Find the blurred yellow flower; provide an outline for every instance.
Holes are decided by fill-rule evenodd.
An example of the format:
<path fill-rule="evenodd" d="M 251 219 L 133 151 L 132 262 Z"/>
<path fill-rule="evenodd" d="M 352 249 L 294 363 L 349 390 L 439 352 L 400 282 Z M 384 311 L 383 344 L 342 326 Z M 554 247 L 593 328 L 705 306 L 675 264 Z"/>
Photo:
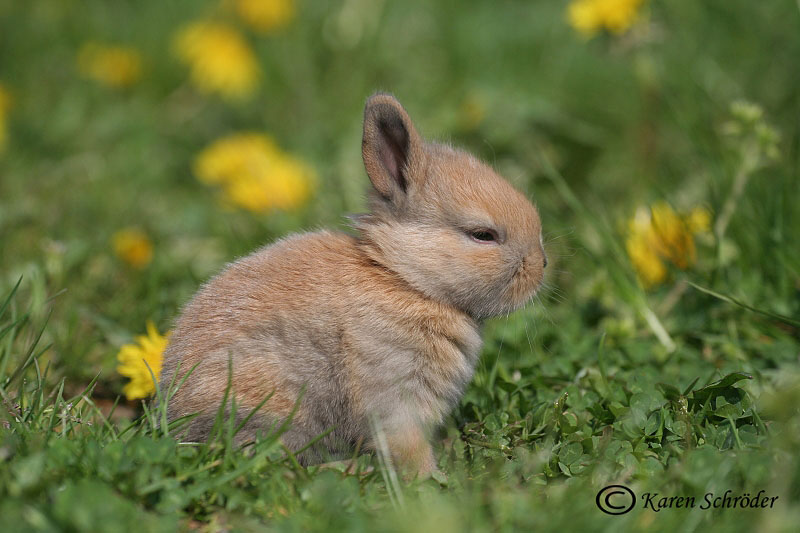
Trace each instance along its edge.
<path fill-rule="evenodd" d="M 218 140 L 203 150 L 196 158 L 194 164 L 194 171 L 198 179 L 208 184 L 220 185 L 225 202 L 256 212 L 261 212 L 273 209 L 287 210 L 299 207 L 305 203 L 310 196 L 314 182 L 313 171 L 303 162 L 282 151 L 270 137 L 258 133 L 240 133 Z"/>
<path fill-rule="evenodd" d="M 80 72 L 88 77 L 106 85 L 119 88 L 129 86 L 140 80 L 142 68 L 142 60 L 138 51 L 130 47 L 105 45 L 94 42 L 90 42 L 83 45 L 77 54 L 77 65 Z"/>
<path fill-rule="evenodd" d="M 7 115 L 11 105 L 11 94 L 1 82 L 0 84 L 0 153 L 4 150 L 7 140 Z"/>
<path fill-rule="evenodd" d="M 180 29 L 176 35 L 174 45 L 177 56 L 190 67 L 191 79 L 195 86 L 202 91 L 209 93 L 218 93 L 229 99 L 242 99 L 252 94 L 258 83 L 260 72 L 256 57 L 250 46 L 236 29 L 226 24 L 208 21 L 192 22 Z"/>
<path fill-rule="evenodd" d="M 151 262 L 153 254 L 153 247 L 152 243 L 146 234 L 140 230 L 133 228 L 125 228 L 114 233 L 112 237 L 112 246 L 117 256 L 124 261 L 135 268 L 144 268 Z"/>
<path fill-rule="evenodd" d="M 136 343 L 123 345 L 117 355 L 118 364 L 117 372 L 131 380 L 123 387 L 123 392 L 128 400 L 147 398 L 155 392 L 156 385 L 150 372 L 158 380 L 161 372 L 163 353 L 167 345 L 169 334 L 161 335 L 152 321 L 147 321 L 147 335 L 136 336 Z"/>
<path fill-rule="evenodd" d="M 468 94 L 462 101 L 459 107 L 458 114 L 458 120 L 463 130 L 470 131 L 477 129 L 485 119 L 487 110 L 485 100 L 482 96 L 474 92 Z"/>
<path fill-rule="evenodd" d="M 684 217 L 677 214 L 668 203 L 661 202 L 651 206 L 651 232 L 654 237 L 651 242 L 655 250 L 663 257 L 669 260 L 681 269 L 686 269 L 689 265 L 694 263 L 696 252 L 693 237 Z"/>
<path fill-rule="evenodd" d="M 295 12 L 295 0 L 232 0 L 235 11 L 241 19 L 255 30 L 262 33 L 267 33 L 285 26 L 293 19 Z"/>
<path fill-rule="evenodd" d="M 693 233 L 704 233 L 710 231 L 711 223 L 711 214 L 705 207 L 694 207 L 689 213 L 686 220 L 689 230 Z"/>
<path fill-rule="evenodd" d="M 693 234 L 708 231 L 711 215 L 706 209 L 699 207 L 695 208 L 687 215 L 683 216 L 674 211 L 670 205 L 660 201 L 649 209 L 640 208 L 634 217 L 628 224 L 628 233 L 626 241 L 626 250 L 642 284 L 647 287 L 663 282 L 667 278 L 668 272 L 664 261 L 668 261 L 681 269 L 686 269 L 694 263 L 696 258 L 696 249 Z"/>
<path fill-rule="evenodd" d="M 568 19 L 573 28 L 587 36 L 591 36 L 603 29 L 616 34 L 624 33 L 634 23 L 640 7 L 644 0 L 573 0 L 568 7 Z"/>

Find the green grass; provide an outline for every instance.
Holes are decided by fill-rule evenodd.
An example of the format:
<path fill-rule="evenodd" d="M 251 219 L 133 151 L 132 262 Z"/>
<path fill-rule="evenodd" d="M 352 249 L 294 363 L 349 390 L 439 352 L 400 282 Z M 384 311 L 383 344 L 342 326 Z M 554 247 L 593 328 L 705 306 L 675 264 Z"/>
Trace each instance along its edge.
<path fill-rule="evenodd" d="M 800 6 L 791 0 L 648 1 L 647 21 L 621 37 L 580 38 L 565 22 L 565 2 L 299 2 L 296 20 L 277 34 L 263 37 L 246 31 L 265 74 L 253 99 L 233 104 L 198 93 L 187 83 L 186 70 L 169 52 L 171 35 L 180 24 L 213 12 L 216 2 L 0 1 L 0 81 L 13 92 L 6 151 L 0 155 L 0 303 L 0 529 L 5 531 L 384 530 L 794 531 L 800 515 L 800 245 L 800 94 L 796 69 L 800 48 Z M 531 307 L 486 323 L 485 347 L 474 381 L 436 439 L 436 453 L 445 478 L 404 483 L 376 457 L 361 456 L 359 475 L 297 466 L 276 439 L 261 441 L 248 454 L 234 449 L 227 425 L 205 446 L 183 446 L 166 433 L 160 409 L 119 398 L 124 381 L 115 371 L 117 350 L 153 320 L 165 331 L 197 286 L 229 261 L 288 232 L 325 226 L 345 228 L 343 214 L 362 210 L 367 180 L 360 162 L 360 120 L 364 99 L 377 88 L 396 93 L 426 136 L 448 140 L 479 154 L 529 195 L 541 210 L 549 258 L 546 289 Z M 192 176 L 191 160 L 206 145 L 225 134 L 245 130 L 264 131 L 316 169 L 319 183 L 313 200 L 298 212 L 260 215 L 222 209 L 212 191 Z M 649 291 L 639 285 L 624 249 L 624 226 L 637 207 L 663 199 L 682 209 L 702 205 L 730 222 L 698 240 L 698 263 Z M 772 509 L 634 509 L 621 517 L 602 514 L 594 502 L 599 489 L 617 483 L 661 496 L 702 496 L 708 492 L 779 496 Z M 81 77 L 75 67 L 75 51 L 88 39 L 138 47 L 145 62 L 143 79 L 130 89 L 113 90 Z M 144 270 L 131 269 L 114 257 L 109 240 L 114 231 L 132 225 L 145 229 L 155 242 L 154 262 Z M 763 117 L 746 118 L 736 102 L 749 101 L 763 109 Z M 470 120 L 465 101 L 484 109 L 483 119 Z M 781 136 L 777 142 L 763 136 L 767 125 Z"/>

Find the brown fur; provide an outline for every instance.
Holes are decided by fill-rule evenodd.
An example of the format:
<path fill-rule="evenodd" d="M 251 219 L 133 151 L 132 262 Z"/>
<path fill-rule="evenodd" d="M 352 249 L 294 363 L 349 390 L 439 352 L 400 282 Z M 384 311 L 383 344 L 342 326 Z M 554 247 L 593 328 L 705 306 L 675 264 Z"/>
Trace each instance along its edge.
<path fill-rule="evenodd" d="M 334 431 L 299 458 L 307 463 L 350 453 L 359 442 L 374 449 L 372 430 L 377 419 L 396 462 L 407 471 L 426 473 L 436 467 L 427 436 L 457 402 L 472 374 L 481 347 L 480 322 L 490 316 L 509 312 L 527 303 L 541 282 L 545 262 L 538 213 L 525 197 L 473 156 L 443 145 L 424 143 L 401 105 L 390 95 L 378 94 L 367 100 L 362 155 L 374 188 L 370 201 L 371 213 L 354 218 L 357 237 L 325 231 L 290 236 L 235 262 L 201 289 L 180 315 L 165 356 L 161 388 L 172 381 L 179 363 L 182 376 L 190 367 L 198 366 L 168 404 L 169 419 L 200 412 L 189 427 L 187 438 L 206 439 L 228 382 L 229 360 L 232 367 L 232 394 L 238 405 L 237 418 L 242 418 L 269 394 L 273 395 L 237 437 L 242 443 L 285 419 L 301 397 L 290 428 L 281 438 L 286 445 L 296 450 L 331 427 Z M 470 235 L 487 227 L 498 234 L 497 242 L 478 242 Z"/>

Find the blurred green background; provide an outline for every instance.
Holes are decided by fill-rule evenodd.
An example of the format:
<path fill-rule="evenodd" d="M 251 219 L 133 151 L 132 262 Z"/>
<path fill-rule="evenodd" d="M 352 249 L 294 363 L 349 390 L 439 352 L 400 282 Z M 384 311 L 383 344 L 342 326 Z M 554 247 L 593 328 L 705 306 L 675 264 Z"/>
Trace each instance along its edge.
<path fill-rule="evenodd" d="M 505 504 L 486 502 L 480 489 L 443 489 L 442 527 L 463 525 L 462 502 L 474 502 L 474 523 L 493 528 L 548 526 L 548 521 L 520 522 L 526 508 L 548 509 L 525 499 L 534 481 L 561 482 L 608 458 L 614 465 L 591 478 L 654 480 L 662 469 L 688 468 L 683 452 L 712 442 L 700 429 L 686 446 L 650 448 L 660 466 L 651 471 L 637 445 L 653 441 L 618 428 L 635 395 L 666 381 L 684 395 L 734 371 L 754 377 L 740 384 L 777 426 L 795 429 L 770 433 L 750 406 L 737 418 L 708 414 L 697 427 L 729 427 L 713 449 L 769 449 L 752 461 L 735 454 L 714 458 L 704 481 L 664 476 L 675 487 L 700 487 L 719 476 L 750 490 L 771 486 L 784 491 L 786 508 L 743 521 L 731 513 L 713 516 L 728 525 L 780 530 L 798 518 L 798 461 L 785 455 L 798 444 L 796 400 L 800 331 L 800 6 L 795 0 L 688 0 L 466 1 L 444 0 L 246 1 L 0 0 L 0 295 L 6 295 L 23 276 L 11 309 L 30 310 L 30 324 L 45 324 L 39 365 L 50 365 L 45 387 L 64 381 L 65 395 L 78 394 L 96 375 L 95 402 L 112 403 L 126 381 L 115 372 L 117 351 L 153 321 L 164 333 L 194 290 L 227 262 L 292 231 L 331 227 L 347 230 L 343 215 L 363 210 L 367 181 L 359 153 L 364 99 L 377 90 L 395 93 L 426 137 L 459 145 L 479 155 L 528 195 L 540 209 L 549 258 L 546 289 L 531 308 L 487 325 L 487 346 L 476 379 L 448 427 L 448 438 L 468 443 L 447 456 L 472 461 L 463 476 L 492 487 L 528 468 L 522 482 L 497 490 Z M 219 140 L 250 132 L 271 138 L 277 155 L 258 155 L 269 168 L 303 168 L 291 176 L 309 190 L 279 207 L 250 210 L 223 196 L 226 176 L 203 177 L 197 159 Z M 648 284 L 633 253 L 636 219 L 652 230 L 657 206 L 669 205 L 679 245 L 657 226 L 647 257 L 658 257 L 667 272 Z M 582 438 L 562 428 L 553 441 L 537 441 L 538 408 L 560 399 L 567 390 Z M 315 513 L 341 513 L 312 507 L 330 497 L 324 475 L 299 506 L 294 527 L 307 527 Z M 569 462 L 525 459 L 545 442 L 556 456 L 569 443 L 581 443 L 585 466 L 571 470 Z M 674 517 L 660 525 L 641 512 L 623 527 L 700 527 L 713 518 Z M 37 330 L 6 338 L 1 368 L 13 368 Z M 205 527 L 219 518 L 211 498 L 179 510 Z M 590 443 L 613 426 L 617 440 L 629 443 L 623 460 Z M 568 524 L 572 516 L 560 487 L 543 498 L 562 503 L 550 524 Z M 374 524 L 369 512 L 354 504 L 336 524 Z M 747 473 L 773 468 L 782 463 L 787 480 L 750 482 Z M 710 218 L 706 228 L 692 234 L 684 217 L 698 208 Z M 501 443 L 485 458 L 468 444 L 476 436 Z M 253 183 L 279 187 L 287 175 L 265 169 Z M 13 490 L 8 495 L 52 502 L 43 488 Z M 593 493 L 586 495 L 585 518 L 592 527 L 616 527 L 613 522 L 594 522 Z M 159 506 L 110 482 L 116 491 L 150 511 Z M 666 392 L 646 409 L 645 419 L 661 400 L 680 413 L 679 400 Z M 242 512 L 268 522 L 276 515 L 259 507 Z M 745 424 L 756 437 L 743 443 L 734 429 Z M 755 310 L 698 291 L 690 282 Z M 243 157 L 235 144 L 220 159 Z M 352 499 L 371 486 L 353 482 Z M 142 409 L 130 401 L 128 419 Z M 492 471 L 485 461 L 508 461 Z M 119 243 L 122 230 L 134 244 Z"/>

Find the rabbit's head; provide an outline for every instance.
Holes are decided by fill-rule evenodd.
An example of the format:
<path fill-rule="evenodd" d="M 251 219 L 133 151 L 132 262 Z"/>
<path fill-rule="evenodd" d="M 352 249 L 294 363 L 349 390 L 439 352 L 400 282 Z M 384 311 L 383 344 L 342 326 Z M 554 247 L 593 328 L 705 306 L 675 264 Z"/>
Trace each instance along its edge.
<path fill-rule="evenodd" d="M 444 145 L 424 142 L 400 103 L 392 95 L 376 94 L 366 101 L 362 153 L 367 172 L 374 188 L 370 196 L 371 214 L 355 218 L 355 223 L 372 258 L 401 277 L 414 288 L 437 300 L 450 304 L 479 319 L 509 312 L 526 304 L 541 284 L 547 260 L 542 245 L 540 220 L 536 208 L 518 191 L 486 165 L 470 154 Z"/>

